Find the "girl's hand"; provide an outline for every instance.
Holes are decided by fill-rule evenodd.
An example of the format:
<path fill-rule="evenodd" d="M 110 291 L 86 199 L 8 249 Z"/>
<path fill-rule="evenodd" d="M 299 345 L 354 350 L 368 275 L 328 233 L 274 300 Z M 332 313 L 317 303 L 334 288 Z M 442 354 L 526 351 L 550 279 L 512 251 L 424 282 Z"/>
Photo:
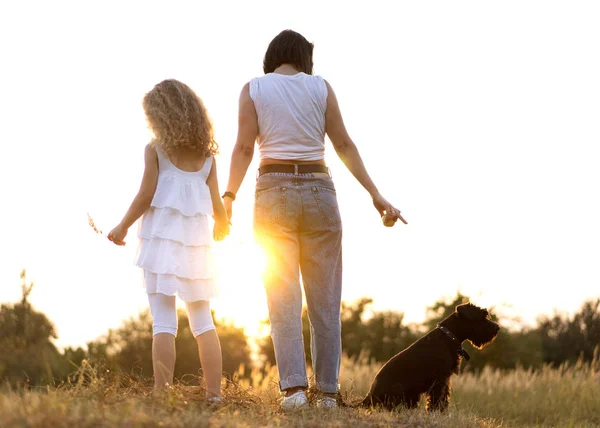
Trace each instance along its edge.
<path fill-rule="evenodd" d="M 107 238 L 116 245 L 123 246 L 126 244 L 124 240 L 127 234 L 128 230 L 128 229 L 120 224 L 111 230 L 112 231 L 108 234 Z"/>
<path fill-rule="evenodd" d="M 396 222 L 399 218 L 405 225 L 407 222 L 401 215 L 399 210 L 397 209 L 378 193 L 373 196 L 373 203 L 378 212 L 380 216 L 386 216 L 386 220 Z"/>
<path fill-rule="evenodd" d="M 214 229 L 213 232 L 213 236 L 215 241 L 220 241 L 224 239 L 229 233 L 230 232 L 229 223 L 227 219 L 225 219 L 219 220 L 215 219 Z"/>

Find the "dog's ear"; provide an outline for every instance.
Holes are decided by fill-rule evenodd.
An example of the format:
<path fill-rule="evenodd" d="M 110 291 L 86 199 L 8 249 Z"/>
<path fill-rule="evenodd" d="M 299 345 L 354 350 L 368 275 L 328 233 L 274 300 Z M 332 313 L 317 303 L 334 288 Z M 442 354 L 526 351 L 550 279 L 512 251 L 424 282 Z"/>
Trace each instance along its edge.
<path fill-rule="evenodd" d="M 483 311 L 478 307 L 470 303 L 467 303 L 456 306 L 456 312 L 458 313 L 459 317 L 462 316 L 468 319 L 473 321 L 478 320 L 485 316 Z"/>

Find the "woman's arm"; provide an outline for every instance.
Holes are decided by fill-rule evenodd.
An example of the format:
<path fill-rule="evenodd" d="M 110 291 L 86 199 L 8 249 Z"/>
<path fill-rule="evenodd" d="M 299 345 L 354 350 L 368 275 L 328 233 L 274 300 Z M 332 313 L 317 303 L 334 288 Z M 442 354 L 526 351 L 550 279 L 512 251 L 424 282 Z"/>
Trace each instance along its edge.
<path fill-rule="evenodd" d="M 238 126 L 238 133 L 236 143 L 232 153 L 227 191 L 236 194 L 240 187 L 245 176 L 254 154 L 254 147 L 258 131 L 258 123 L 257 114 L 249 92 L 249 82 L 243 88 L 240 95 L 239 103 Z M 232 199 L 228 197 L 224 197 L 224 206 L 229 219 L 232 215 Z"/>
<path fill-rule="evenodd" d="M 325 81 L 328 90 L 326 116 L 326 132 L 330 139 L 338 156 L 361 185 L 368 191 L 372 198 L 375 207 L 381 216 L 385 214 L 388 221 L 400 219 L 405 223 L 407 223 L 400 214 L 400 211 L 382 197 L 368 173 L 356 146 L 350 137 L 345 127 L 337 99 L 334 91 L 329 83 Z"/>
<path fill-rule="evenodd" d="M 379 193 L 375 185 L 367 172 L 361 157 L 356 146 L 350 137 L 345 127 L 342 117 L 337 98 L 332 88 L 329 83 L 325 81 L 328 90 L 326 116 L 326 132 L 332 143 L 337 154 L 349 170 L 372 197 Z"/>
<path fill-rule="evenodd" d="M 121 221 L 108 235 L 108 239 L 117 245 L 125 245 L 124 239 L 129 228 L 139 217 L 143 215 L 150 206 L 156 189 L 158 177 L 158 157 L 155 148 L 149 143 L 145 149 L 145 167 L 141 185 L 137 194 L 125 215 Z"/>
<path fill-rule="evenodd" d="M 229 232 L 229 224 L 227 216 L 220 197 L 217 176 L 217 170 L 216 161 L 213 156 L 213 163 L 207 180 L 207 184 L 209 188 L 213 207 L 215 223 L 213 234 L 214 235 L 214 239 L 219 241 L 225 238 Z"/>

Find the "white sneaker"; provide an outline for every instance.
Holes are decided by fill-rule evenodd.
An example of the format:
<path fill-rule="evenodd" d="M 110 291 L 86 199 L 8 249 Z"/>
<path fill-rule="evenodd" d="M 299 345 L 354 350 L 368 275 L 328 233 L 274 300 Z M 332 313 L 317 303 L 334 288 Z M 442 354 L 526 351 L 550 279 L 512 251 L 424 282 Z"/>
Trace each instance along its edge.
<path fill-rule="evenodd" d="M 338 406 L 337 401 L 334 397 L 328 396 L 323 396 L 318 399 L 316 404 L 317 408 L 330 409 L 335 408 Z"/>
<path fill-rule="evenodd" d="M 283 411 L 296 410 L 306 408 L 308 408 L 308 400 L 304 390 L 300 390 L 288 396 L 284 396 L 281 406 Z"/>

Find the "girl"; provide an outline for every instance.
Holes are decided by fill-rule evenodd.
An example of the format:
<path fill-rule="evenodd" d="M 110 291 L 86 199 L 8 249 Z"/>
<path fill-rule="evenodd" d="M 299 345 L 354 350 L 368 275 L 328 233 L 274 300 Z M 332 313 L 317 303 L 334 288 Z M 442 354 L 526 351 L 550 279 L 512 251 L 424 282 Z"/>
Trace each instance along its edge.
<path fill-rule="evenodd" d="M 213 278 L 210 248 L 212 239 L 221 240 L 229 233 L 229 222 L 219 195 L 216 166 L 213 155 L 217 152 L 217 145 L 213 138 L 212 126 L 202 101 L 188 86 L 176 80 L 163 80 L 144 96 L 143 107 L 150 127 L 155 137 L 145 148 L 145 169 L 140 189 L 122 220 L 108 235 L 108 239 L 117 245 L 125 245 L 125 237 L 130 226 L 143 214 L 138 233 L 140 241 L 135 263 L 142 268 L 153 321 L 153 336 L 152 353 L 155 389 L 166 389 L 173 381 L 175 358 L 175 339 L 177 331 L 176 294 L 185 302 L 191 329 L 197 341 L 200 359 L 206 383 L 207 399 L 220 402 L 222 362 L 220 345 L 213 321 L 208 300 L 217 293 Z M 208 215 L 213 215 L 215 222 L 212 238 L 209 231 Z"/>

